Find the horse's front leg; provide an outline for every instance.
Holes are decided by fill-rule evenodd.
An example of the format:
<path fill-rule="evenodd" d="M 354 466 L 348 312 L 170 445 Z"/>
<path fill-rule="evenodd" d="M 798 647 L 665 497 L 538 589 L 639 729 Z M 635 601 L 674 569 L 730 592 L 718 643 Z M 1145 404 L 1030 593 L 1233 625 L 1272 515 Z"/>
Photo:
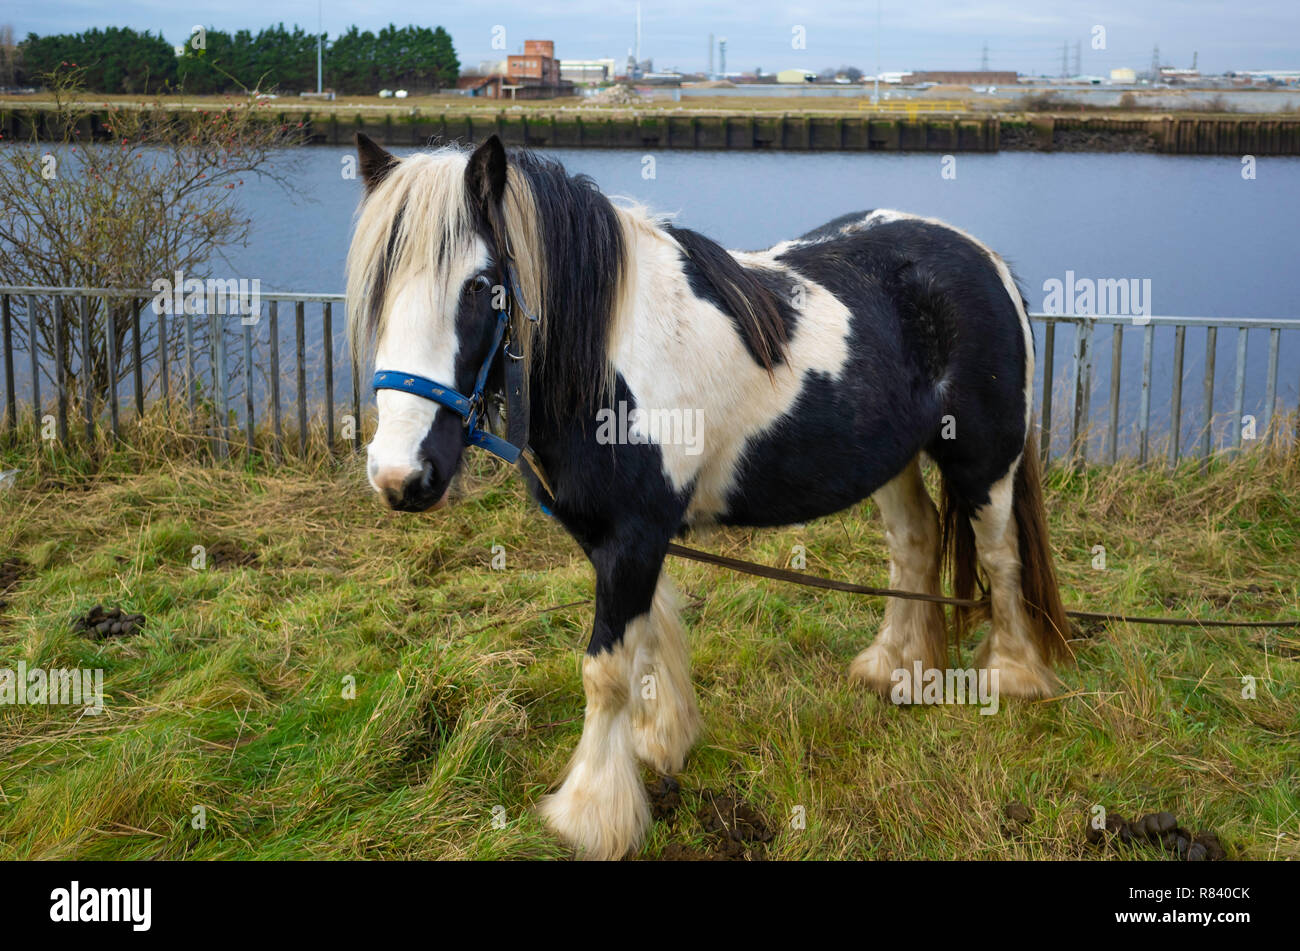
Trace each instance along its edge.
<path fill-rule="evenodd" d="M 595 622 L 592 637 L 582 666 L 586 705 L 582 736 L 560 789 L 543 800 L 538 809 L 551 828 L 585 858 L 618 859 L 640 844 L 650 820 L 648 799 L 640 774 L 638 756 L 648 758 L 654 766 L 678 768 L 698 725 L 692 692 L 687 714 L 676 707 L 661 718 L 657 712 L 665 702 L 679 703 L 684 675 L 686 691 L 690 691 L 689 674 L 684 671 L 684 647 L 665 651 L 657 636 L 667 611 L 672 610 L 669 591 L 657 592 L 663 553 L 651 555 L 621 543 L 592 550 L 591 558 L 597 574 Z"/>
<path fill-rule="evenodd" d="M 687 754 L 699 734 L 701 722 L 690 672 L 689 652 L 680 617 L 676 593 L 667 575 L 660 573 L 651 609 L 628 624 L 624 639 L 632 651 L 631 696 L 633 735 L 637 757 L 661 774 L 671 775 L 681 771 Z"/>

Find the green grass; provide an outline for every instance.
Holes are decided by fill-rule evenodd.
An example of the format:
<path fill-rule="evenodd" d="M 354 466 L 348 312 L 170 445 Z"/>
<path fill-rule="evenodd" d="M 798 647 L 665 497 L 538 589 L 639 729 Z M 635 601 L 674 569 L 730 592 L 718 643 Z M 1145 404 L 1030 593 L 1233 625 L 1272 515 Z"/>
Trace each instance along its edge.
<path fill-rule="evenodd" d="M 26 465 L 16 487 L 0 493 L 0 561 L 19 562 L 0 611 L 0 666 L 103 668 L 108 709 L 98 718 L 59 706 L 0 706 L 0 858 L 529 858 L 566 856 L 530 809 L 559 776 L 581 730 L 580 658 L 591 620 L 592 573 L 575 544 L 524 498 L 519 482 L 492 460 L 475 455 L 453 508 L 424 516 L 390 514 L 368 493 L 357 460 L 305 469 L 216 468 L 123 454 L 96 469 L 28 460 L 11 451 L 0 468 Z M 1099 803 L 1128 817 L 1167 808 L 1188 828 L 1216 830 L 1234 858 L 1299 858 L 1300 635 L 1294 630 L 1243 631 L 1111 625 L 1080 639 L 1060 697 L 1040 703 L 1005 701 L 995 717 L 964 707 L 900 708 L 851 685 L 845 671 L 881 623 L 880 601 L 780 585 L 674 560 L 667 567 L 682 593 L 705 729 L 681 777 L 683 805 L 652 827 L 643 858 L 712 847 L 697 813 L 708 791 L 736 794 L 761 813 L 777 835 L 761 852 L 770 858 L 1072 858 L 1099 855 L 1082 842 L 1086 810 Z M 1293 448 L 1172 475 L 1124 466 L 1047 477 L 1053 536 L 1068 605 L 1103 610 L 1225 618 L 1295 616 L 1300 597 L 1300 453 Z M 870 503 L 807 526 L 765 531 L 713 530 L 695 544 L 777 565 L 804 544 L 810 572 L 880 584 L 888 582 L 880 519 Z M 99 602 L 146 614 L 143 634 L 99 643 L 74 633 L 73 620 Z M 1015 799 L 1029 805 L 1033 818 L 1013 833 L 1003 829 L 1002 806 Z M 191 567 L 194 545 L 218 554 L 203 571 Z M 1257 699 L 1242 699 L 1242 676 L 1257 677 Z M 1092 569 L 1094 544 L 1107 548 L 1107 570 Z M 505 546 L 505 570 L 492 570 L 492 545 Z M 806 829 L 790 827 L 796 805 L 806 812 Z M 193 828 L 195 806 L 206 810 L 206 829 Z"/>

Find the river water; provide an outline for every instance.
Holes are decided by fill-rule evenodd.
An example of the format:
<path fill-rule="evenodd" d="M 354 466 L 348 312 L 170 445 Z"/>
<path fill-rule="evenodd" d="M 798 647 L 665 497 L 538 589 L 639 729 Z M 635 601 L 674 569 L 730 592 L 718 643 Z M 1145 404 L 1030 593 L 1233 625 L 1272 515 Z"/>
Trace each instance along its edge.
<path fill-rule="evenodd" d="M 846 212 L 884 207 L 941 218 L 980 238 L 1010 261 L 1034 310 L 1047 310 L 1049 282 L 1127 280 L 1149 289 L 1149 312 L 1159 315 L 1267 318 L 1300 317 L 1297 274 L 1300 270 L 1300 158 L 1259 158 L 1249 179 L 1238 157 L 1196 157 L 1123 154 L 1010 152 L 945 156 L 928 153 L 823 154 L 593 150 L 553 150 L 570 171 L 590 174 L 605 193 L 635 199 L 733 248 L 761 248 L 795 236 Z M 275 160 L 294 184 L 290 193 L 268 180 L 249 180 L 238 195 L 254 222 L 248 246 L 232 249 L 213 275 L 260 280 L 264 297 L 270 291 L 340 292 L 351 225 L 361 185 L 346 175 L 350 150 L 317 146 L 285 151 Z M 1206 332 L 1196 328 L 1187 332 L 1183 401 L 1184 445 L 1199 432 Z M 1151 415 L 1156 433 L 1168 429 L 1174 331 L 1160 327 L 1155 334 Z M 1142 332 L 1128 328 L 1124 345 L 1121 432 L 1126 443 L 1136 427 Z M 1268 332 L 1255 330 L 1249 338 L 1246 409 L 1262 424 Z M 1295 408 L 1300 391 L 1300 330 L 1282 333 L 1278 395 L 1285 408 Z M 1218 332 L 1215 414 L 1231 411 L 1237 333 Z M 1054 413 L 1058 435 L 1070 406 L 1065 392 L 1073 348 L 1073 331 L 1063 326 L 1057 334 Z M 1105 422 L 1111 352 L 1109 328 L 1099 328 L 1095 344 L 1094 424 Z M 319 352 L 319 315 L 309 307 L 309 332 Z M 341 314 L 335 314 L 336 364 L 342 366 Z M 282 307 L 282 339 L 291 344 L 293 331 Z M 345 371 L 335 388 L 342 404 L 348 385 Z M 1042 327 L 1037 328 L 1041 387 Z"/>
<path fill-rule="evenodd" d="M 1237 157 L 1192 157 L 1139 154 L 957 154 L 947 168 L 940 154 L 823 154 L 554 150 L 570 171 L 590 174 L 606 193 L 635 199 L 735 249 L 767 247 L 851 210 L 887 207 L 944 219 L 980 238 L 1010 261 L 1034 310 L 1047 310 L 1049 281 L 1127 279 L 1149 289 L 1151 313 L 1161 315 L 1269 318 L 1300 316 L 1297 276 L 1300 264 L 1300 158 L 1259 158 L 1249 179 Z M 266 289 L 341 291 L 342 267 L 360 184 L 343 176 L 347 149 L 313 148 L 291 153 L 298 196 L 262 182 L 247 185 L 244 200 L 255 220 L 255 243 L 231 255 L 235 275 L 261 278 Z M 1205 335 L 1200 329 L 1188 331 L 1184 371 L 1184 443 L 1195 436 L 1200 423 Z M 1160 327 L 1155 334 L 1151 414 L 1155 431 L 1168 429 L 1174 331 Z M 1136 425 L 1141 357 L 1141 331 L 1128 328 L 1124 345 L 1121 432 L 1127 442 Z M 1246 409 L 1262 426 L 1268 334 L 1256 330 L 1249 337 Z M 1295 407 L 1300 386 L 1300 331 L 1282 334 L 1278 394 L 1285 407 Z M 1236 333 L 1219 331 L 1215 409 L 1220 415 L 1232 409 Z M 1110 330 L 1100 327 L 1095 342 L 1094 423 L 1105 421 L 1110 361 Z M 1070 404 L 1064 397 L 1073 348 L 1073 332 L 1063 326 L 1056 336 L 1056 431 Z"/>

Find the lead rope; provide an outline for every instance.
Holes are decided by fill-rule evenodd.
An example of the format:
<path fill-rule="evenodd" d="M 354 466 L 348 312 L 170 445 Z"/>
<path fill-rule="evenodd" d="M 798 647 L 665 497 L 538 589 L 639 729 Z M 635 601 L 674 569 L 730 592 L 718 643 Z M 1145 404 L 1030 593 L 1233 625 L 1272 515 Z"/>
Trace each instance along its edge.
<path fill-rule="evenodd" d="M 965 599 L 898 589 L 865 585 L 760 564 L 671 543 L 667 547 L 667 555 L 724 568 L 757 577 L 781 581 L 806 587 L 870 596 L 896 598 L 966 608 L 977 608 L 989 605 L 989 598 Z M 1300 619 L 1280 619 L 1260 621 L 1223 621 L 1203 619 L 1129 615 L 1066 609 L 1065 614 L 1071 618 L 1113 623 L 1125 623 L 1191 627 L 1244 628 L 1300 628 Z M 555 496 L 535 455 L 528 449 L 521 455 L 548 496 L 543 508 L 549 516 Z"/>

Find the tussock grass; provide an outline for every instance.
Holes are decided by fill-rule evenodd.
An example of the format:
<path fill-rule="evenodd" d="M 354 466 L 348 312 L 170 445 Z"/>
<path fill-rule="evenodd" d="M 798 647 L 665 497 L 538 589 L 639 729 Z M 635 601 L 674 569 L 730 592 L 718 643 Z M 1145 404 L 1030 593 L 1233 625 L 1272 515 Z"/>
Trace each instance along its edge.
<path fill-rule="evenodd" d="M 560 774 L 581 730 L 580 656 L 590 625 L 593 578 L 578 548 L 525 498 L 513 474 L 482 454 L 471 454 L 456 506 L 424 517 L 387 513 L 366 489 L 359 459 L 213 467 L 150 447 L 101 451 L 97 463 L 5 451 L 1 468 L 24 467 L 16 486 L 0 493 L 0 554 L 18 567 L 0 608 L 0 666 L 103 668 L 108 709 L 97 718 L 66 707 L 0 706 L 0 858 L 531 858 L 564 856 L 530 809 Z M 667 567 L 682 593 L 706 730 L 681 777 L 683 806 L 653 827 L 642 856 L 654 859 L 672 845 L 707 851 L 709 841 L 696 814 L 706 790 L 733 791 L 766 816 L 777 834 L 765 851 L 772 858 L 1071 858 L 1096 855 L 1082 843 L 1086 810 L 1098 803 L 1129 816 L 1168 808 L 1185 827 L 1217 830 L 1234 858 L 1299 858 L 1300 634 L 1293 630 L 1242 631 L 1115 625 L 1081 631 L 1062 696 L 1042 703 L 1005 701 L 994 717 L 967 706 L 900 708 L 850 685 L 845 670 L 881 624 L 880 601 L 759 581 L 673 560 Z M 1046 478 L 1053 540 L 1069 607 L 1221 618 L 1295 617 L 1300 599 L 1300 450 L 1253 451 L 1209 469 L 1053 469 Z M 879 517 L 870 501 L 837 517 L 779 530 L 712 530 L 692 543 L 771 564 L 788 564 L 795 544 L 806 546 L 808 571 L 884 585 L 888 570 Z M 143 634 L 91 642 L 73 632 L 72 621 L 99 602 L 146 615 Z M 1034 816 L 1014 833 L 1004 828 L 1003 804 L 1023 801 Z M 192 569 L 195 545 L 223 556 Z M 1242 699 L 1242 676 L 1256 677 L 1256 699 Z M 505 547 L 506 569 L 491 569 L 494 544 Z M 1107 569 L 1093 569 L 1094 545 L 1105 546 Z M 794 807 L 805 808 L 806 829 L 791 828 Z M 206 810 L 206 829 L 193 828 L 196 806 Z M 969 664 L 975 640 L 961 645 L 961 665 Z"/>

